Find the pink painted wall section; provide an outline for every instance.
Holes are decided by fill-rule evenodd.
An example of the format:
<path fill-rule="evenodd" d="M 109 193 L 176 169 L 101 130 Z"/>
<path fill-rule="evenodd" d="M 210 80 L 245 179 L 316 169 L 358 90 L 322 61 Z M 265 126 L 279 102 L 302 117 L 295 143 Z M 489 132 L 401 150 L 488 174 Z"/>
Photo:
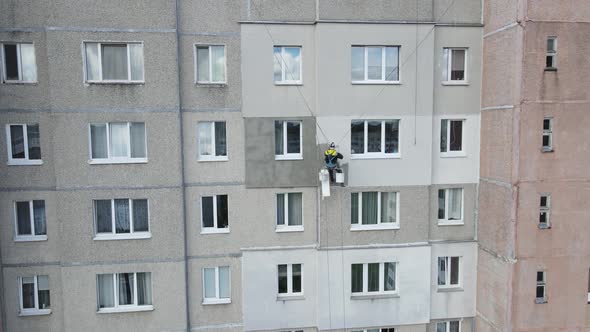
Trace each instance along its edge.
<path fill-rule="evenodd" d="M 577 22 L 590 21 L 590 3 L 586 0 L 561 0 L 557 1 L 553 0 L 527 0 L 527 18 L 531 20 L 554 21 L 566 21 Z"/>

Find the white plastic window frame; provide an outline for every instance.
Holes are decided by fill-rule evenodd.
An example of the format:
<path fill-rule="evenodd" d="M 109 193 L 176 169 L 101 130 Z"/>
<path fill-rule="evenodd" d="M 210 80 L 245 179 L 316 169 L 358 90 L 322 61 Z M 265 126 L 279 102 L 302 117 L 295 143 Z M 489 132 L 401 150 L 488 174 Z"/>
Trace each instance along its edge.
<path fill-rule="evenodd" d="M 302 46 L 298 45 L 294 45 L 290 46 L 286 45 L 274 45 L 273 48 L 273 54 L 274 60 L 279 61 L 281 68 L 281 80 L 277 81 L 273 79 L 275 85 L 303 85 L 303 59 Z M 292 79 L 293 73 L 288 67 L 284 60 L 285 58 L 285 50 L 290 48 L 299 49 L 299 57 L 300 61 L 299 66 L 299 80 Z M 274 48 L 280 48 L 280 56 L 278 59 L 274 52 Z M 292 78 L 287 77 L 288 75 Z"/>
<path fill-rule="evenodd" d="M 441 158 L 458 157 L 465 157 L 466 153 L 465 144 L 466 144 L 465 137 L 465 131 L 466 119 L 462 118 L 445 118 L 441 120 L 441 132 L 442 130 L 442 121 L 447 121 L 446 128 L 446 140 L 447 144 L 445 152 L 440 152 Z M 461 136 L 462 138 L 461 146 L 461 150 L 455 151 L 450 151 L 451 131 L 451 122 L 462 122 L 461 130 L 462 130 Z M 440 147 L 440 141 L 439 144 Z"/>
<path fill-rule="evenodd" d="M 557 51 L 557 37 L 555 36 L 548 36 L 546 41 L 546 45 L 548 48 L 549 41 L 552 40 L 553 42 L 553 48 L 552 50 L 546 49 L 546 55 L 545 61 L 548 56 L 552 58 L 552 66 L 548 67 L 546 64 L 546 60 L 545 63 L 545 70 L 551 71 L 552 70 L 557 70 L 557 62 L 558 58 Z"/>
<path fill-rule="evenodd" d="M 229 161 L 227 150 L 227 145 L 226 148 L 226 156 L 217 156 L 216 153 L 215 126 L 215 122 L 222 122 L 226 124 L 226 146 L 227 144 L 227 121 L 199 121 L 197 125 L 197 143 L 198 157 L 198 161 Z M 211 138 L 212 151 L 212 155 L 205 155 L 201 154 L 200 147 L 200 142 L 199 125 L 206 123 L 209 127 Z"/>
<path fill-rule="evenodd" d="M 352 198 L 352 194 L 357 194 L 358 204 L 358 215 L 357 219 L 358 223 L 352 224 L 352 214 L 351 217 L 351 231 L 374 230 L 383 230 L 400 229 L 400 192 L 394 192 L 384 192 L 390 194 L 396 194 L 396 223 L 382 223 L 382 213 L 381 209 L 382 199 L 382 192 L 378 192 L 377 206 L 378 216 L 377 224 L 362 224 L 362 194 L 367 192 L 355 192 L 351 193 L 351 200 Z"/>
<path fill-rule="evenodd" d="M 363 268 L 363 292 L 351 292 L 351 297 L 363 297 L 379 295 L 399 295 L 399 262 L 395 261 L 391 262 L 378 262 L 379 268 L 379 291 L 373 291 L 369 292 L 368 289 L 369 278 L 368 277 L 368 264 L 373 264 L 377 262 L 365 263 L 353 263 L 354 264 L 362 264 Z M 385 291 L 385 284 L 384 273 L 385 263 L 395 264 L 395 290 Z M 352 263 L 350 268 L 352 269 Z M 350 282 L 352 283 L 352 278 Z"/>
<path fill-rule="evenodd" d="M 401 56 L 401 45 L 352 45 L 351 48 L 356 47 L 362 47 L 364 50 L 364 80 L 352 80 L 351 83 L 360 85 L 365 84 L 372 84 L 397 85 L 401 84 L 400 56 Z M 381 79 L 378 80 L 368 79 L 368 48 L 381 48 Z M 394 81 L 395 80 L 384 80 L 387 76 L 386 69 L 386 48 L 397 48 L 398 52 L 398 61 L 397 65 L 398 79 Z"/>
<path fill-rule="evenodd" d="M 227 85 L 227 48 L 225 44 L 194 44 L 193 50 L 194 54 L 194 83 L 198 85 Z M 212 52 L 211 47 L 223 47 L 224 63 L 224 77 L 223 81 L 213 81 L 213 69 Z M 203 48 L 207 46 L 208 52 L 208 59 L 209 81 L 203 81 L 198 79 L 198 48 Z"/>
<path fill-rule="evenodd" d="M 97 165 L 102 164 L 120 164 L 143 163 L 148 163 L 148 147 L 147 142 L 148 130 L 145 122 L 127 121 L 111 121 L 113 122 L 90 123 L 88 126 L 89 150 L 89 164 L 93 164 Z M 110 126 L 114 123 L 126 123 L 128 128 L 127 133 L 127 149 L 128 155 L 125 157 L 111 157 L 111 133 Z M 107 158 L 92 158 L 92 125 L 102 125 L 106 125 L 106 136 L 107 140 L 106 144 L 107 152 Z M 135 158 L 131 157 L 131 123 L 144 123 L 144 135 L 145 157 Z"/>
<path fill-rule="evenodd" d="M 443 258 L 445 262 L 446 271 L 445 272 L 445 285 L 438 285 L 438 279 L 437 282 L 437 289 L 458 289 L 462 288 L 462 282 L 463 260 L 462 256 L 441 256 L 437 258 Z M 458 258 L 458 277 L 457 284 L 451 284 L 451 258 Z M 440 272 L 440 266 L 437 259 L 436 263 L 437 265 L 437 277 Z"/>
<path fill-rule="evenodd" d="M 351 120 L 351 127 L 352 125 L 352 121 L 364 121 L 364 140 L 363 153 L 351 153 L 351 159 L 385 159 L 389 158 L 393 159 L 397 159 L 401 158 L 401 141 L 400 137 L 401 125 L 400 127 L 401 121 L 400 119 L 386 119 L 382 120 L 378 119 L 369 119 L 365 120 Z M 392 121 L 397 121 L 398 125 L 398 152 L 394 153 L 385 153 L 385 123 Z M 381 152 L 368 152 L 368 123 L 374 121 L 381 121 Z"/>
<path fill-rule="evenodd" d="M 552 134 L 553 128 L 553 124 L 554 120 L 553 117 L 544 117 L 543 119 L 542 128 L 543 132 L 542 133 L 542 137 L 548 137 L 549 145 L 543 145 L 543 142 L 542 145 L 542 152 L 552 152 L 553 150 L 553 132 Z M 544 125 L 546 120 L 550 121 L 549 122 L 549 128 L 547 129 L 546 130 Z"/>
<path fill-rule="evenodd" d="M 303 192 L 286 192 L 282 193 L 277 193 L 276 195 L 277 199 L 279 195 L 284 195 L 284 205 L 283 209 L 284 213 L 284 219 L 285 223 L 282 225 L 278 225 L 278 216 L 279 215 L 275 216 L 276 224 L 276 232 L 299 232 L 304 231 L 304 221 Z M 288 197 L 291 194 L 302 194 L 302 207 L 301 205 L 302 225 L 289 225 L 289 219 L 288 215 L 290 207 L 289 208 Z M 274 200 L 279 204 L 278 203 L 278 199 Z"/>
<path fill-rule="evenodd" d="M 33 50 L 35 58 L 35 67 L 37 66 L 36 59 L 35 43 L 31 42 L 0 42 L 0 64 L 1 62 L 0 71 L 1 83 L 8 84 L 34 84 L 38 83 L 38 72 L 36 79 L 31 81 L 23 80 L 22 69 L 21 46 L 23 44 L 29 44 L 33 46 Z M 17 62 L 19 80 L 9 80 L 6 76 L 7 71 L 5 59 L 6 59 L 4 45 L 16 45 L 17 51 Z M 36 67 L 36 72 L 38 71 Z"/>
<path fill-rule="evenodd" d="M 279 293 L 278 285 L 277 288 L 277 299 L 282 299 L 286 298 L 293 297 L 299 298 L 304 296 L 304 263 L 288 263 L 290 264 L 284 263 L 286 264 L 278 264 L 276 270 L 276 275 L 277 285 L 280 277 L 279 272 L 279 265 L 287 265 L 287 293 Z M 293 265 L 300 265 L 301 269 L 301 292 L 293 292 Z"/>
<path fill-rule="evenodd" d="M 44 160 L 40 159 L 29 159 L 28 133 L 28 128 L 29 124 L 21 123 L 15 123 L 11 124 L 7 124 L 6 127 L 7 156 L 8 155 L 7 164 L 13 166 L 21 166 L 42 165 Z M 19 126 L 23 127 L 23 131 L 24 149 L 25 157 L 24 159 L 12 157 L 12 139 L 10 129 L 11 126 Z M 41 141 L 41 138 L 38 139 Z"/>
<path fill-rule="evenodd" d="M 130 41 L 126 42 L 120 41 L 88 41 L 86 40 L 82 42 L 83 65 L 84 83 L 89 84 L 145 84 L 145 60 L 144 45 L 143 41 Z M 126 45 L 127 61 L 127 80 L 103 80 L 102 59 L 102 45 Z M 89 80 L 87 70 L 86 45 L 88 44 L 97 44 L 99 72 L 99 80 Z M 142 48 L 142 55 L 143 59 L 142 64 L 142 80 L 132 80 L 130 51 L 129 44 L 139 44 Z"/>
<path fill-rule="evenodd" d="M 275 154 L 275 160 L 303 160 L 303 139 L 302 135 L 303 131 L 303 121 L 299 120 L 278 120 L 276 121 L 281 122 L 282 126 L 283 140 L 283 154 Z M 290 122 L 295 123 L 299 123 L 299 153 L 287 153 L 288 143 L 287 125 Z"/>
<path fill-rule="evenodd" d="M 464 198 L 465 192 L 464 188 L 440 188 L 439 190 L 445 190 L 445 219 L 438 219 L 438 225 L 464 225 L 464 217 L 465 219 L 464 210 L 464 202 L 465 204 Z M 449 196 L 450 198 L 449 192 L 453 189 L 461 189 L 461 220 L 448 220 L 449 208 Z M 438 190 L 437 192 L 437 201 L 438 199 Z"/>
<path fill-rule="evenodd" d="M 551 217 L 550 219 L 551 211 L 551 195 L 548 193 L 543 193 L 538 197 L 540 197 L 539 202 L 539 213 L 538 228 L 541 229 L 546 229 L 551 228 Z M 541 205 L 540 201 L 542 197 L 546 197 L 546 204 L 545 206 Z M 540 218 L 542 213 L 545 213 L 545 221 L 546 222 L 542 223 Z"/>
<path fill-rule="evenodd" d="M 112 199 L 108 198 L 106 199 L 97 199 L 93 200 L 93 215 L 95 231 L 93 240 L 120 240 L 143 239 L 151 238 L 150 215 L 149 200 L 145 199 L 147 203 L 148 227 L 148 231 L 135 231 L 134 228 L 135 228 L 133 216 L 133 202 L 136 200 L 143 200 L 143 198 L 129 199 L 131 198 L 118 198 Z M 130 233 L 116 233 L 115 200 L 120 199 L 129 200 L 129 211 L 130 229 Z M 96 206 L 96 201 L 100 200 L 109 200 L 111 203 L 111 227 L 112 231 L 109 233 L 98 233 L 98 224 Z"/>
<path fill-rule="evenodd" d="M 468 69 L 468 65 L 469 61 L 468 62 L 469 49 L 466 47 L 445 47 L 442 52 L 447 52 L 447 63 L 445 64 L 447 73 L 446 78 L 442 81 L 443 85 L 469 85 Z M 453 51 L 464 51 L 464 80 L 451 80 L 452 74 L 452 63 Z"/>
<path fill-rule="evenodd" d="M 14 201 L 14 215 L 15 229 L 15 233 L 14 242 L 26 242 L 41 241 L 45 241 L 48 239 L 47 235 L 35 235 L 34 213 L 33 204 L 34 200 L 21 200 L 17 201 Z M 31 235 L 18 235 L 18 220 L 17 203 L 21 202 L 29 202 L 29 216 L 31 227 Z M 44 209 L 45 217 L 45 222 L 47 223 L 46 215 L 46 211 Z M 44 201 L 43 199 L 39 201 Z M 47 228 L 47 225 L 44 226 Z"/>
<path fill-rule="evenodd" d="M 535 303 L 540 304 L 547 303 L 547 278 L 545 269 L 540 271 L 536 271 L 535 276 L 536 280 L 535 295 Z M 537 297 L 536 291 L 537 292 L 537 287 L 542 287 L 543 291 L 543 297 Z M 537 277 L 538 273 L 542 273 L 542 281 L 537 280 Z"/>
<path fill-rule="evenodd" d="M 19 316 L 29 316 L 46 315 L 51 314 L 51 308 L 47 309 L 39 309 L 38 288 L 38 276 L 44 276 L 49 277 L 46 275 L 35 275 L 31 277 L 35 278 L 34 279 L 34 298 L 35 308 L 23 308 L 23 298 L 22 293 L 23 279 L 30 276 L 25 277 L 21 276 L 18 277 L 18 282 L 19 312 Z"/>
<path fill-rule="evenodd" d="M 201 213 L 200 211 L 201 219 L 201 234 L 213 234 L 226 233 L 230 233 L 230 226 L 229 203 L 229 195 L 225 194 L 213 194 L 211 195 L 204 195 L 200 197 L 200 201 Z M 227 195 L 228 213 L 228 223 L 227 228 L 218 228 L 217 211 L 217 200 L 218 196 L 222 196 Z M 212 197 L 213 211 L 213 227 L 204 227 L 203 204 L 203 198 L 207 197 Z"/>
<path fill-rule="evenodd" d="M 218 304 L 227 304 L 231 303 L 231 269 L 229 266 L 225 265 L 226 266 L 204 267 L 202 270 L 202 281 L 203 279 L 202 288 L 203 296 L 202 303 L 203 305 Z M 226 298 L 220 298 L 220 286 L 219 269 L 228 267 L 228 288 L 230 291 L 230 297 Z M 205 297 L 206 291 L 205 270 L 214 268 L 215 274 L 214 280 L 215 284 L 215 297 L 209 298 Z"/>
<path fill-rule="evenodd" d="M 450 327 L 450 323 L 453 322 L 458 322 L 459 324 L 459 331 L 457 332 L 461 332 L 462 328 L 462 319 L 453 319 L 455 320 L 439 321 L 437 322 L 435 327 L 435 331 L 438 331 L 438 325 L 441 324 L 445 324 L 445 332 L 451 332 Z"/>
<path fill-rule="evenodd" d="M 150 285 L 152 297 L 152 304 L 146 305 L 139 305 L 138 302 L 137 273 L 152 273 L 150 272 L 123 272 L 119 273 L 103 273 L 112 276 L 114 296 L 114 307 L 100 308 L 99 303 L 97 303 L 97 313 L 108 313 L 129 312 L 146 311 L 150 311 L 154 310 L 153 303 L 153 280 L 150 280 Z M 119 305 L 119 290 L 118 275 L 120 274 L 133 274 L 133 282 L 134 300 L 133 304 L 127 305 Z M 100 300 L 100 285 L 98 281 L 98 274 L 97 276 L 97 302 Z"/>

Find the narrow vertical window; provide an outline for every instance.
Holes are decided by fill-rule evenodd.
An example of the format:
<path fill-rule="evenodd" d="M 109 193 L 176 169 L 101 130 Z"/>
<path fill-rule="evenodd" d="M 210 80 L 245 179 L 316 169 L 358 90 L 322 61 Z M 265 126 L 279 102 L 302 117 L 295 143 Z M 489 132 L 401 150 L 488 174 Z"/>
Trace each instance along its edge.
<path fill-rule="evenodd" d="M 278 291 L 279 297 L 283 296 L 299 296 L 303 295 L 303 275 L 302 264 L 279 264 L 278 267 Z"/>
<path fill-rule="evenodd" d="M 90 83 L 143 83 L 144 79 L 144 68 L 143 43 L 106 43 L 84 42 L 85 68 L 85 82 Z"/>
<path fill-rule="evenodd" d="M 8 165 L 42 165 L 41 154 L 41 150 L 39 126 L 38 124 L 8 124 L 6 127 L 7 147 L 8 157 Z"/>
<path fill-rule="evenodd" d="M 545 71 L 553 71 L 557 70 L 557 37 L 553 36 L 547 38 L 546 57 Z"/>
<path fill-rule="evenodd" d="M 199 160 L 204 161 L 215 161 L 228 160 L 227 153 L 226 122 L 220 121 L 214 122 L 199 122 L 198 127 L 198 152 Z"/>
<path fill-rule="evenodd" d="M 15 202 L 16 235 L 15 238 L 16 241 L 41 241 L 47 239 L 46 231 L 45 200 L 33 200 L 31 201 L 19 201 Z"/>
<path fill-rule="evenodd" d="M 447 84 L 459 83 L 463 84 L 467 82 L 467 74 L 466 76 L 467 68 L 467 55 L 468 53 L 466 48 L 443 48 L 443 82 Z"/>
<path fill-rule="evenodd" d="M 462 140 L 463 134 L 463 128 L 464 120 L 456 120 L 443 119 L 441 122 L 440 151 L 443 156 L 460 156 L 464 155 Z"/>
<path fill-rule="evenodd" d="M 538 271 L 536 275 L 536 295 L 535 302 L 539 304 L 540 303 L 545 303 L 547 302 L 546 289 L 546 271 Z"/>
<path fill-rule="evenodd" d="M 47 275 L 34 275 L 36 276 L 20 277 L 18 278 L 19 286 L 20 308 L 20 314 L 24 316 L 31 315 L 42 315 L 51 313 L 49 279 Z"/>
<path fill-rule="evenodd" d="M 203 196 L 201 199 L 201 211 L 202 227 L 201 234 L 214 233 L 229 233 L 228 214 L 228 195 L 214 195 L 212 196 Z"/>
<path fill-rule="evenodd" d="M 303 159 L 302 150 L 302 121 L 275 121 L 275 160 Z"/>
<path fill-rule="evenodd" d="M 98 311 L 103 312 L 133 311 L 152 310 L 152 276 L 150 272 L 139 272 L 135 273 L 127 273 L 101 274 L 97 275 Z"/>
<path fill-rule="evenodd" d="M 218 304 L 231 303 L 230 294 L 230 275 L 229 266 L 218 266 L 220 267 L 206 268 L 203 269 L 203 304 Z"/>
<path fill-rule="evenodd" d="M 5 83 L 35 83 L 37 80 L 37 69 L 36 64 L 35 49 L 33 43 L 5 43 L 0 45 L 1 49 L 2 69 L 3 76 L 1 80 Z"/>
<path fill-rule="evenodd" d="M 447 189 L 442 189 L 438 190 L 438 215 L 439 225 L 450 224 L 463 224 L 463 188 L 449 188 Z"/>
<path fill-rule="evenodd" d="M 553 118 L 547 117 L 543 119 L 543 123 L 542 144 L 542 151 L 545 152 L 549 152 L 553 151 L 553 141 L 552 134 L 553 122 Z"/>
<path fill-rule="evenodd" d="M 545 229 L 550 228 L 550 206 L 551 196 L 548 194 L 544 194 L 540 196 L 540 201 L 539 216 L 538 227 L 541 229 Z"/>
<path fill-rule="evenodd" d="M 302 84 L 302 71 L 301 46 L 276 46 L 273 48 L 274 58 L 274 80 L 275 84 Z"/>
<path fill-rule="evenodd" d="M 225 46 L 221 45 L 196 45 L 196 84 L 226 84 L 226 63 Z"/>
<path fill-rule="evenodd" d="M 302 199 L 302 193 L 280 193 L 276 195 L 277 199 L 277 231 L 299 231 L 303 230 Z"/>

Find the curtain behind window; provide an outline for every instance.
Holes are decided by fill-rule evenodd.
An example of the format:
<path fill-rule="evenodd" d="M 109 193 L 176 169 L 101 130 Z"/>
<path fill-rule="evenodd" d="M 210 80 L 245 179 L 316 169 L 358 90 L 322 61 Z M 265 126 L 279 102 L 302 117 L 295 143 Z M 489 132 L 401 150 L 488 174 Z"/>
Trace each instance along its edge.
<path fill-rule="evenodd" d="M 91 134 L 91 159 L 101 159 L 108 158 L 107 141 L 106 124 L 94 124 L 90 126 Z"/>
<path fill-rule="evenodd" d="M 144 76 L 143 65 L 144 67 L 143 58 L 143 44 L 128 44 L 129 50 L 130 59 L 131 73 L 131 80 L 136 80 L 140 81 L 144 80 Z"/>
<path fill-rule="evenodd" d="M 288 193 L 289 215 L 288 220 L 290 225 L 302 225 L 302 193 Z"/>
<path fill-rule="evenodd" d="M 114 291 L 113 274 L 99 274 L 98 277 L 98 286 L 99 308 L 109 308 L 114 307 L 115 303 L 114 302 Z"/>
<path fill-rule="evenodd" d="M 448 220 L 461 220 L 462 218 L 461 212 L 462 208 L 462 189 L 458 188 L 449 189 L 449 209 Z"/>
<path fill-rule="evenodd" d="M 11 125 L 10 128 L 11 146 L 12 154 L 12 158 L 19 159 L 25 159 L 24 133 L 23 126 L 19 125 Z"/>
<path fill-rule="evenodd" d="M 394 192 L 382 192 L 381 195 L 381 223 L 395 223 L 397 216 L 396 210 L 397 206 L 397 194 Z"/>
<path fill-rule="evenodd" d="M 203 47 L 197 47 L 197 82 L 206 82 L 210 81 L 209 70 L 209 49 L 208 45 Z"/>
<path fill-rule="evenodd" d="M 46 235 L 46 231 L 45 208 L 45 202 L 42 200 L 34 200 L 33 203 L 34 217 L 34 221 L 35 235 Z"/>
<path fill-rule="evenodd" d="M 224 46 L 211 46 L 212 68 L 212 82 L 225 82 L 225 50 Z"/>
<path fill-rule="evenodd" d="M 95 215 L 96 221 L 97 233 L 112 233 L 112 209 L 111 200 L 96 200 L 94 206 L 95 204 Z"/>
<path fill-rule="evenodd" d="M 118 275 L 119 305 L 130 305 L 134 304 L 134 273 L 120 273 Z"/>
<path fill-rule="evenodd" d="M 37 277 L 38 285 L 38 301 L 39 309 L 49 309 L 50 307 L 50 299 L 49 280 L 48 276 L 44 275 L 46 276 L 39 276 Z"/>
<path fill-rule="evenodd" d="M 26 202 L 16 202 L 17 216 L 17 235 L 32 235 L 32 232 L 30 220 L 30 206 L 28 201 Z"/>
<path fill-rule="evenodd" d="M 446 272 L 447 268 L 446 263 L 446 257 L 438 257 L 438 285 L 445 285 L 446 283 Z"/>
<path fill-rule="evenodd" d="M 230 273 L 229 266 L 225 266 L 223 267 L 219 267 L 219 297 L 222 298 L 230 298 Z"/>
<path fill-rule="evenodd" d="M 283 121 L 275 121 L 275 155 L 283 155 L 284 153 L 284 142 L 283 125 Z"/>
<path fill-rule="evenodd" d="M 377 200 L 378 200 L 378 192 L 362 192 L 362 224 L 377 224 L 378 214 Z"/>
<path fill-rule="evenodd" d="M 130 124 L 130 138 L 131 158 L 146 158 L 146 146 L 145 127 L 145 123 L 139 122 L 134 122 Z"/>
<path fill-rule="evenodd" d="M 212 122 L 199 122 L 198 125 L 199 149 L 199 154 L 203 156 L 212 156 L 213 152 L 212 139 L 211 130 Z"/>
<path fill-rule="evenodd" d="M 215 129 L 215 150 L 216 156 L 227 156 L 227 150 L 226 127 L 226 123 L 224 122 L 216 122 L 214 123 Z"/>
<path fill-rule="evenodd" d="M 138 305 L 152 305 L 152 298 L 151 277 L 151 273 L 147 272 L 137 273 L 137 289 Z"/>
<path fill-rule="evenodd" d="M 130 226 L 129 205 L 129 199 L 115 199 L 115 217 L 116 233 L 130 233 Z"/>
<path fill-rule="evenodd" d="M 277 194 L 277 225 L 284 225 L 285 223 L 285 194 Z"/>
<path fill-rule="evenodd" d="M 85 43 L 86 61 L 86 80 L 100 80 L 100 71 L 99 73 L 100 68 L 98 56 L 98 43 Z"/>
<path fill-rule="evenodd" d="M 128 148 L 129 144 L 129 131 L 127 123 L 110 123 L 110 145 L 111 157 L 127 157 L 129 154 Z"/>
<path fill-rule="evenodd" d="M 205 268 L 204 271 L 204 297 L 207 298 L 215 298 L 216 296 L 215 273 L 215 268 Z"/>
<path fill-rule="evenodd" d="M 394 263 L 384 263 L 384 290 L 387 291 L 394 291 L 395 289 L 396 277 L 396 264 Z"/>
<path fill-rule="evenodd" d="M 33 44 L 23 43 L 25 44 L 20 44 L 21 54 L 21 59 L 22 81 L 37 81 L 37 73 L 35 53 Z"/>
<path fill-rule="evenodd" d="M 368 266 L 368 292 L 378 292 L 379 290 L 379 263 L 369 263 Z"/>
<path fill-rule="evenodd" d="M 33 124 L 31 125 L 27 125 L 27 139 L 29 154 L 29 159 L 41 160 L 40 136 L 39 131 L 39 124 Z"/>
<path fill-rule="evenodd" d="M 128 74 L 127 51 L 127 44 L 102 44 L 102 76 L 103 80 L 128 80 L 129 78 Z"/>

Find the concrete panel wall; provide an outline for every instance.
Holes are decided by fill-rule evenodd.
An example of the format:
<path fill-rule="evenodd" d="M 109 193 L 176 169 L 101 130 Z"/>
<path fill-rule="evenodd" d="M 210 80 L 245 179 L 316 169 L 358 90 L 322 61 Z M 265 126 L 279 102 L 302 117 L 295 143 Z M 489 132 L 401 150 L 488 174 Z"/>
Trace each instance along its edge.
<path fill-rule="evenodd" d="M 431 240 L 471 240 L 475 239 L 476 219 L 476 209 L 478 193 L 476 184 L 446 184 L 442 185 L 430 186 L 430 219 L 429 224 L 430 230 L 429 235 Z M 447 188 L 463 188 L 463 224 L 450 226 L 438 224 L 438 190 Z"/>
<path fill-rule="evenodd" d="M 433 9 L 434 21 L 444 23 L 466 23 L 477 24 L 482 23 L 482 2 L 475 0 L 465 0 L 455 1 L 449 0 L 437 1 L 432 1 Z"/>
<path fill-rule="evenodd" d="M 179 9 L 180 15 L 180 26 L 182 31 L 189 32 L 236 32 L 240 30 L 239 22 L 244 2 L 232 0 L 181 0 Z"/>
<path fill-rule="evenodd" d="M 313 21 L 316 19 L 316 0 L 302 0 L 298 1 L 282 0 L 244 0 L 245 4 L 245 15 L 244 20 L 265 21 L 298 21 L 296 22 Z"/>
<path fill-rule="evenodd" d="M 319 18 L 326 20 L 378 20 L 401 21 L 432 21 L 433 11 L 433 1 L 429 0 L 420 0 L 415 2 L 409 1 L 395 1 L 395 2 L 383 0 L 372 1 L 362 0 L 319 0 Z"/>
<path fill-rule="evenodd" d="M 476 331 L 495 331 L 499 330 L 504 331 L 510 329 L 512 313 L 512 295 L 513 289 L 511 280 L 514 267 L 513 263 L 502 259 L 490 251 L 479 247 L 478 251 L 477 280 L 477 297 L 476 295 L 477 306 Z"/>
<path fill-rule="evenodd" d="M 514 128 L 515 115 L 516 111 L 512 109 L 502 109 L 504 110 L 483 111 L 481 115 L 480 171 L 480 177 L 510 183 L 513 175 L 513 164 L 515 156 L 514 148 L 514 144 L 518 136 L 515 137 Z"/>

